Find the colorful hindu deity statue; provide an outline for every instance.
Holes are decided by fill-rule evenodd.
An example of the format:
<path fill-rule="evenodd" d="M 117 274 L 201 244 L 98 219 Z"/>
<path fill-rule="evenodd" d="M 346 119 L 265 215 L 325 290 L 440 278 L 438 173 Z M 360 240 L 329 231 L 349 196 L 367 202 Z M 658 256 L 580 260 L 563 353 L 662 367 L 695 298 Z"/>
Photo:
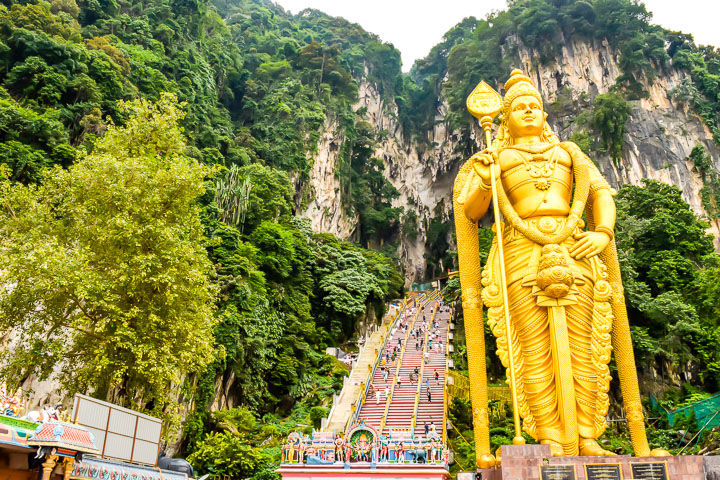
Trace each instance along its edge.
<path fill-rule="evenodd" d="M 433 438 L 430 443 L 429 446 L 429 461 L 432 463 L 437 463 L 438 445 L 435 439 Z"/>
<path fill-rule="evenodd" d="M 387 462 L 388 460 L 388 448 L 389 442 L 386 436 L 382 436 L 380 440 L 380 448 L 379 461 L 382 462 Z"/>
<path fill-rule="evenodd" d="M 12 396 L 8 391 L 6 384 L 2 383 L 0 386 L 0 414 L 16 417 L 23 411 L 22 400 L 22 391 L 19 387 Z"/>
<path fill-rule="evenodd" d="M 404 444 L 402 441 L 397 444 L 396 451 L 396 462 L 400 463 L 404 463 L 405 461 L 405 449 Z"/>
<path fill-rule="evenodd" d="M 344 461 L 345 443 L 343 436 L 338 434 L 334 440 L 335 450 L 335 455 L 336 461 L 342 462 Z"/>

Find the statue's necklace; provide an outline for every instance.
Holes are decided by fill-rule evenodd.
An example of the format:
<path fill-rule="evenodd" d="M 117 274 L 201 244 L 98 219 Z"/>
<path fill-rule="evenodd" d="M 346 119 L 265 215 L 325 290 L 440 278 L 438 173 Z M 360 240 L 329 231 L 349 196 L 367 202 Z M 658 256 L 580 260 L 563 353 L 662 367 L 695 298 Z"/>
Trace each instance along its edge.
<path fill-rule="evenodd" d="M 550 159 L 546 160 L 544 154 L 556 145 L 552 144 L 523 144 L 521 145 L 515 145 L 507 147 L 519 151 L 517 154 L 522 161 L 531 178 L 535 179 L 535 188 L 541 191 L 546 191 L 550 188 L 555 169 L 557 162 L 556 153 L 554 150 Z M 526 160 L 525 156 L 520 152 L 524 152 L 532 155 L 531 161 Z"/>

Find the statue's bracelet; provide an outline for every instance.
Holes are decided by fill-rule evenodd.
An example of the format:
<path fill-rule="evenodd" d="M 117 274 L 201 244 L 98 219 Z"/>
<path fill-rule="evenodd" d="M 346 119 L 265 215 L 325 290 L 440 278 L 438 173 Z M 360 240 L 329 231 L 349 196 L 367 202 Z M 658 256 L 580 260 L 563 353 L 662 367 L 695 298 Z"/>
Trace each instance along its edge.
<path fill-rule="evenodd" d="M 596 232 L 600 232 L 604 233 L 608 235 L 611 241 L 614 239 L 614 234 L 613 230 L 609 227 L 601 225 L 599 225 L 595 227 L 594 231 Z"/>
<path fill-rule="evenodd" d="M 485 181 L 475 165 L 473 165 L 473 169 L 478 177 L 480 181 L 479 188 L 485 191 L 491 190 L 490 189 L 492 188 L 490 184 L 486 184 Z"/>

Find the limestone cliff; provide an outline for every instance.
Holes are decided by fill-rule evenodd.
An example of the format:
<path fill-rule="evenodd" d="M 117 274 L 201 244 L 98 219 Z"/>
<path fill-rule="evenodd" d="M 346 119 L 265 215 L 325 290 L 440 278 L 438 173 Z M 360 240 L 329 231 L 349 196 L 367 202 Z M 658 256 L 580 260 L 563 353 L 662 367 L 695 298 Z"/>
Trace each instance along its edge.
<path fill-rule="evenodd" d="M 423 279 L 427 249 L 426 237 L 429 220 L 440 215 L 443 221 L 451 222 L 451 189 L 456 172 L 465 159 L 460 147 L 468 141 L 459 131 L 451 131 L 445 119 L 447 104 L 440 99 L 433 128 L 425 133 L 429 146 L 421 145 L 405 136 L 398 122 L 398 108 L 395 103 L 384 101 L 376 86 L 363 81 L 360 85 L 357 108 L 366 107 L 368 120 L 379 131 L 389 132 L 377 147 L 376 154 L 386 165 L 385 175 L 401 194 L 394 204 L 416 213 L 418 218 L 418 234 L 415 239 L 402 237 L 399 250 L 408 283 Z M 645 80 L 644 85 L 649 94 L 648 98 L 631 102 L 632 111 L 628 121 L 622 158 L 616 165 L 606 152 L 593 155 L 602 172 L 615 188 L 628 184 L 639 184 L 644 177 L 675 185 L 682 189 L 684 198 L 700 216 L 705 216 L 700 195 L 703 183 L 687 156 L 695 145 L 703 144 L 711 156 L 714 168 L 720 167 L 720 153 L 709 130 L 691 108 L 673 99 L 673 91 L 688 79 L 687 73 L 668 66 L 652 83 Z M 510 37 L 505 47 L 515 50 L 520 61 L 518 66 L 532 77 L 545 98 L 546 109 L 551 112 L 550 122 L 560 138 L 566 140 L 579 128 L 573 121 L 578 115 L 592 106 L 592 101 L 597 95 L 608 92 L 622 73 L 618 64 L 620 55 L 604 41 L 585 42 L 569 41 L 562 48 L 562 55 L 548 65 L 538 62 L 539 52 L 525 46 L 516 38 Z M 311 217 L 316 228 L 347 237 L 352 231 L 353 219 L 339 212 L 337 181 L 333 179 L 334 155 L 342 138 L 332 136 L 332 131 L 328 128 L 319 143 L 309 183 L 316 193 L 310 206 L 303 213 Z M 480 149 L 477 126 L 468 129 L 473 143 Z M 717 238 L 720 234 L 720 225 L 714 220 L 711 230 Z"/>
<path fill-rule="evenodd" d="M 350 218 L 342 201 L 340 193 L 341 185 L 336 173 L 340 144 L 344 139 L 338 132 L 337 124 L 329 121 L 324 125 L 321 138 L 318 145 L 317 154 L 311 159 L 312 165 L 309 175 L 309 191 L 304 193 L 309 199 L 301 209 L 302 215 L 311 219 L 311 224 L 314 231 L 329 232 L 341 238 L 346 239 L 350 237 L 355 229 L 356 220 Z"/>

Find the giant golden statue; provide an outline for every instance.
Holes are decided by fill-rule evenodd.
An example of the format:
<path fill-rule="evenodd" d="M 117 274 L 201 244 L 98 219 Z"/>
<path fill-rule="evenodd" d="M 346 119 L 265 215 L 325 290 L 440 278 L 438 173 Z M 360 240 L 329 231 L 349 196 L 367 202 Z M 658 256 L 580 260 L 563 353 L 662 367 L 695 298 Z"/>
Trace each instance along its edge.
<path fill-rule="evenodd" d="M 560 142 L 547 124 L 540 93 L 520 70 L 514 70 L 505 86 L 504 99 L 482 81 L 468 99 L 468 109 L 480 119 L 489 145 L 493 117 L 502 112 L 501 122 L 491 147 L 472 156 L 461 169 L 454 184 L 454 204 L 469 363 L 477 459 L 480 468 L 496 463 L 489 449 L 486 381 L 482 305 L 488 307 L 488 323 L 497 339 L 497 352 L 507 371 L 513 397 L 516 431 L 514 443 L 525 443 L 520 432 L 520 418 L 524 431 L 539 442 L 549 444 L 554 455 L 611 455 L 596 442 L 606 428 L 610 374 L 608 364 L 614 347 L 627 419 L 636 456 L 651 454 L 646 435 L 613 232 L 616 214 L 612 190 L 589 158 L 573 142 Z M 495 215 L 494 238 L 487 264 L 481 269 L 478 252 L 477 223 L 487 212 L 492 200 Z"/>

